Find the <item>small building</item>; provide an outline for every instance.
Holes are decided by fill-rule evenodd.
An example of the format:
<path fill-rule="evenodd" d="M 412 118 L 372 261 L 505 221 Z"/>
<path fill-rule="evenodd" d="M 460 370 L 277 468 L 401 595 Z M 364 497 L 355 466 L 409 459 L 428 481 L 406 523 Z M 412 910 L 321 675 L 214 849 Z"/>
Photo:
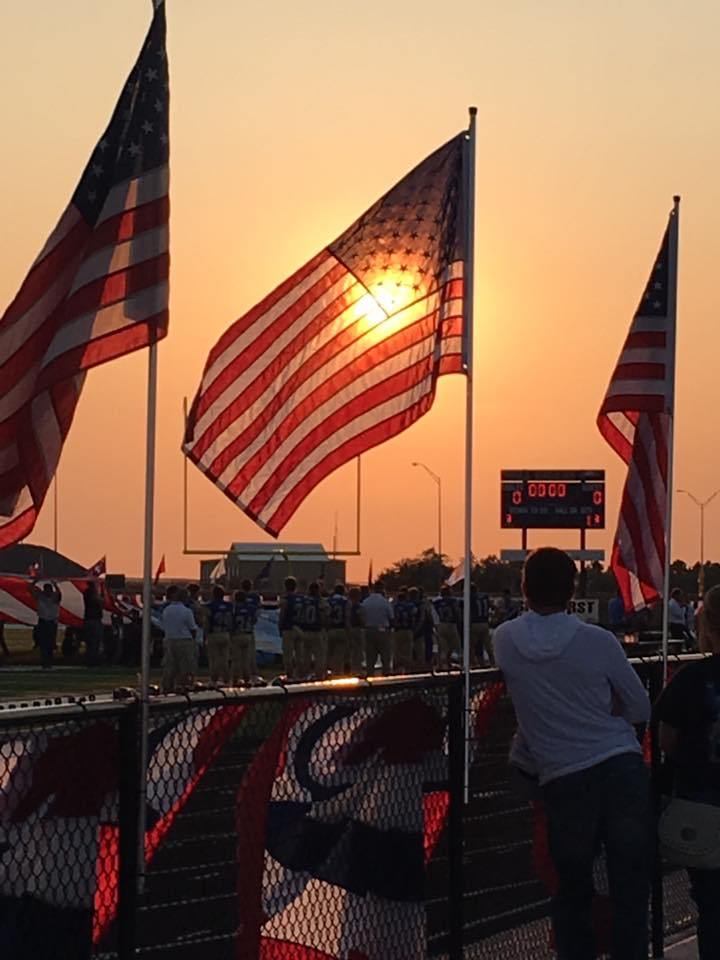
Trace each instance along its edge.
<path fill-rule="evenodd" d="M 218 581 L 230 589 L 238 589 L 243 579 L 251 579 L 255 589 L 266 595 L 276 595 L 284 592 L 283 582 L 286 577 L 293 576 L 297 581 L 299 590 L 305 591 L 311 582 L 320 581 L 329 590 L 338 582 L 345 582 L 346 564 L 344 560 L 332 558 L 320 543 L 285 543 L 267 544 L 266 543 L 232 543 L 225 557 L 200 561 L 200 580 L 204 586 Z"/>

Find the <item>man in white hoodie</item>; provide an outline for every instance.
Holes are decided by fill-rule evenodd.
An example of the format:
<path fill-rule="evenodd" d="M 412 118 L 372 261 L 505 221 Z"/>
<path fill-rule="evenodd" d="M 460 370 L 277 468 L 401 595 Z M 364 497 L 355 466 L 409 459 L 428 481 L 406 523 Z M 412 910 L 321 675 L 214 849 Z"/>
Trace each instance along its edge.
<path fill-rule="evenodd" d="M 497 666 L 502 670 L 518 719 L 517 749 L 535 765 L 547 817 L 550 853 L 558 876 L 558 887 L 553 906 L 553 919 L 559 960 L 594 960 L 596 953 L 592 924 L 593 862 L 599 843 L 605 846 L 612 908 L 612 960 L 644 960 L 647 955 L 647 915 L 652 844 L 649 781 L 635 727 L 649 721 L 651 704 L 642 684 L 613 634 L 565 612 L 575 590 L 575 566 L 569 555 L 555 548 L 541 548 L 528 555 L 523 572 L 523 589 L 529 612 L 498 627 L 493 638 Z"/>

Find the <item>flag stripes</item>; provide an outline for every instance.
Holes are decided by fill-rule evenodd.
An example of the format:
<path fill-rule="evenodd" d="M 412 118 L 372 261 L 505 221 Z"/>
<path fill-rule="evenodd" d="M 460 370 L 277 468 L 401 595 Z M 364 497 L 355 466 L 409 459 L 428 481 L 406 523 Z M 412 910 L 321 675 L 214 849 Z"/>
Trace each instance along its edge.
<path fill-rule="evenodd" d="M 611 559 L 611 565 L 627 610 L 641 610 L 662 596 L 666 553 L 666 514 L 668 498 L 669 440 L 673 407 L 675 292 L 677 280 L 677 220 L 672 213 L 658 256 L 608 388 L 597 421 L 601 434 L 628 467 Z"/>
<path fill-rule="evenodd" d="M 315 485 L 343 463 L 407 428 L 431 407 L 439 374 L 465 371 L 463 332 L 464 299 L 463 260 L 457 213 L 462 168 L 463 136 L 453 139 L 418 166 L 341 237 L 318 254 L 225 332 L 209 355 L 199 389 L 189 413 L 184 452 L 228 497 L 275 537 Z"/>
<path fill-rule="evenodd" d="M 167 76 L 164 4 L 157 8 L 144 45 L 106 131 L 96 147 L 69 204 L 0 323 L 0 548 L 24 538 L 32 529 L 55 472 L 81 394 L 86 370 L 161 339 L 167 331 L 168 275 L 168 197 Z"/>

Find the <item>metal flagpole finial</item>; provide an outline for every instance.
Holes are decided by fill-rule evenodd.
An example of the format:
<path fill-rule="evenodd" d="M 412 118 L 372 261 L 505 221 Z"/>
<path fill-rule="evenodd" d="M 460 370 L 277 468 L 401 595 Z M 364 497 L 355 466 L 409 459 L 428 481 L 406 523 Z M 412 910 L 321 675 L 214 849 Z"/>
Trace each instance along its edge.
<path fill-rule="evenodd" d="M 469 114 L 471 118 L 473 118 L 477 116 L 478 108 L 475 106 L 469 106 L 468 109 Z"/>

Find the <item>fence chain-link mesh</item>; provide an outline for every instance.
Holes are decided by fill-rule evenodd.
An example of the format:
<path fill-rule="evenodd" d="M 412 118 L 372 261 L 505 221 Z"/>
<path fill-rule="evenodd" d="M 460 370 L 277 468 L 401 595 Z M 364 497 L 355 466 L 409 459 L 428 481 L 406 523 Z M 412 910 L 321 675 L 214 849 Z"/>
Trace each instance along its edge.
<path fill-rule="evenodd" d="M 158 698 L 151 703 L 144 798 L 139 788 L 139 709 L 136 703 L 0 712 L 0 955 L 25 960 L 144 957 L 180 960 L 250 960 L 259 957 L 401 960 L 444 955 L 478 957 L 541 958 L 553 956 L 549 918 L 552 877 L 541 807 L 518 794 L 510 784 L 507 757 L 516 719 L 498 673 L 474 672 L 470 695 L 468 804 L 463 804 L 462 680 L 457 675 L 255 691 L 237 695 Z M 684 872 L 675 870 L 664 877 L 665 929 L 668 934 L 689 928 L 695 920 Z M 144 884 L 138 896 L 135 885 L 143 821 Z M 599 859 L 595 886 L 605 893 L 604 865 Z"/>

